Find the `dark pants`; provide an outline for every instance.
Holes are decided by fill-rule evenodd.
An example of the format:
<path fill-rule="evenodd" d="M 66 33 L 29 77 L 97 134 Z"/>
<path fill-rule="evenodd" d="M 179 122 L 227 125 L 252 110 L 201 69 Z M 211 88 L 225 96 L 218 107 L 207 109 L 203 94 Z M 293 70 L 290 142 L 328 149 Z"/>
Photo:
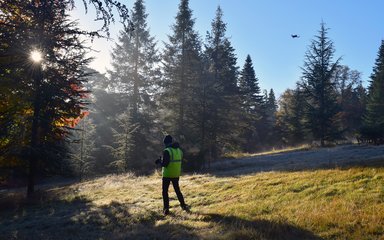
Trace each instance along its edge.
<path fill-rule="evenodd" d="M 183 196 L 180 190 L 179 183 L 179 178 L 169 178 L 163 177 L 162 180 L 162 193 L 163 199 L 164 209 L 169 209 L 169 200 L 168 191 L 170 183 L 171 181 L 176 194 L 182 208 L 185 204 Z"/>

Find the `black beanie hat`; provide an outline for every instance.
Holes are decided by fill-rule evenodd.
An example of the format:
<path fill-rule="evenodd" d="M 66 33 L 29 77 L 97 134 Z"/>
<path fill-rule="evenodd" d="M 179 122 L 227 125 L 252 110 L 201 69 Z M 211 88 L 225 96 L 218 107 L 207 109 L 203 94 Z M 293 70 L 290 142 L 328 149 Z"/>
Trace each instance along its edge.
<path fill-rule="evenodd" d="M 171 144 L 173 140 L 171 135 L 166 135 L 163 141 L 165 145 L 166 144 Z"/>

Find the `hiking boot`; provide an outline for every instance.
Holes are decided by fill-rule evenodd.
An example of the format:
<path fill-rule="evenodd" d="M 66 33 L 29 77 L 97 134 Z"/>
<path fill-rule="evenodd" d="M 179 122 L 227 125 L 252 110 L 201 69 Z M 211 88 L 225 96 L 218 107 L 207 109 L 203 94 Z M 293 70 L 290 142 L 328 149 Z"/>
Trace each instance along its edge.
<path fill-rule="evenodd" d="M 184 204 L 185 205 L 181 205 L 181 208 L 185 211 L 189 213 L 191 212 L 190 209 L 190 207 L 188 205 Z"/>
<path fill-rule="evenodd" d="M 163 212 L 164 215 L 169 215 L 169 209 L 164 209 Z"/>

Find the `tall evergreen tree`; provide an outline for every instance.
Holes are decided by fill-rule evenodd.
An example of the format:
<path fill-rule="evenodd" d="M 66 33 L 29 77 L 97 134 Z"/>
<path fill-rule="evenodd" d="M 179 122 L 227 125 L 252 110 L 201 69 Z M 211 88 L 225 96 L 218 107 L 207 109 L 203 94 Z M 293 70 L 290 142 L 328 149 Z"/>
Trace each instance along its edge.
<path fill-rule="evenodd" d="M 264 129 L 268 130 L 267 131 L 266 138 L 265 138 L 267 146 L 275 146 L 279 138 L 278 134 L 276 130 L 276 114 L 278 106 L 277 107 L 277 102 L 273 89 L 271 88 L 268 94 L 268 97 L 265 102 L 265 124 Z"/>
<path fill-rule="evenodd" d="M 333 57 L 335 50 L 332 41 L 327 37 L 328 30 L 322 21 L 319 33 L 311 43 L 305 55 L 304 65 L 302 68 L 303 73 L 302 80 L 300 84 L 305 94 L 307 126 L 311 131 L 315 140 L 320 140 L 321 146 L 325 146 L 325 141 L 331 141 L 340 137 L 339 127 L 335 121 L 335 117 L 338 111 L 337 99 L 335 84 L 332 80 L 334 73 L 337 68 L 340 58 L 333 62 Z"/>
<path fill-rule="evenodd" d="M 381 45 L 379 49 L 377 58 L 374 65 L 370 83 L 368 90 L 369 90 L 366 110 L 366 114 L 364 118 L 364 130 L 363 134 L 376 142 L 380 141 L 383 142 L 384 136 L 384 40 L 382 40 Z"/>
<path fill-rule="evenodd" d="M 259 85 L 258 80 L 256 77 L 251 57 L 248 54 L 243 68 L 240 73 L 239 82 L 239 91 L 243 112 L 241 122 L 242 123 L 241 127 L 243 128 L 241 138 L 242 142 L 244 142 L 244 150 L 250 152 L 255 151 L 260 142 L 259 130 L 260 122 L 263 117 L 262 111 L 264 102 Z"/>
<path fill-rule="evenodd" d="M 268 95 L 268 102 L 267 100 L 268 107 L 272 113 L 276 112 L 277 108 L 277 101 L 275 95 L 274 90 L 271 88 Z"/>
<path fill-rule="evenodd" d="M 56 160 L 62 158 L 64 153 L 63 142 L 74 125 L 78 122 L 86 101 L 86 92 L 83 87 L 87 76 L 84 70 L 89 61 L 85 56 L 86 51 L 78 37 L 82 33 L 73 22 L 69 22 L 67 11 L 72 8 L 71 1 L 16 1 L 0 1 L 1 37 L 1 59 L 4 55 L 5 59 L 0 69 L 6 69 L 2 79 L 7 80 L 14 78 L 20 79 L 13 91 L 23 95 L 20 99 L 23 104 L 23 116 L 26 120 L 23 138 L 18 138 L 20 146 L 27 146 L 28 151 L 26 155 L 28 160 L 28 185 L 27 192 L 28 196 L 32 196 L 34 189 L 34 182 L 37 172 L 40 172 Z M 40 59 L 36 58 L 34 64 L 28 63 L 29 55 L 34 48 L 39 50 L 41 54 Z M 18 129 L 19 125 L 12 119 L 7 118 L 5 124 L 12 129 Z M 8 152 L 15 158 L 15 152 Z M 34 56 L 38 57 L 37 51 Z"/>
<path fill-rule="evenodd" d="M 243 69 L 240 73 L 239 84 L 239 93 L 242 97 L 242 106 L 247 113 L 257 114 L 260 110 L 263 103 L 263 96 L 261 95 L 261 91 L 259 85 L 258 79 L 256 76 L 253 66 L 252 60 L 250 56 L 251 55 L 247 55 Z"/>
<path fill-rule="evenodd" d="M 112 70 L 109 72 L 111 80 L 111 84 L 110 88 L 121 94 L 121 100 L 120 105 L 130 109 L 130 115 L 132 124 L 140 126 L 133 134 L 132 139 L 132 146 L 129 155 L 132 163 L 127 165 L 135 169 L 139 169 L 150 160 L 149 151 L 153 146 L 151 137 L 154 126 L 154 119 L 156 111 L 154 103 L 154 88 L 160 76 L 160 72 L 157 66 L 159 62 L 159 58 L 156 47 L 156 42 L 150 35 L 146 20 L 148 15 L 145 11 L 143 0 L 136 0 L 131 15 L 133 30 L 128 32 L 124 31 L 120 32 L 119 40 L 112 52 Z"/>
<path fill-rule="evenodd" d="M 229 149 L 233 148 L 237 143 L 237 139 L 239 132 L 238 120 L 240 113 L 240 106 L 239 91 L 237 84 L 238 70 L 236 64 L 237 59 L 234 52 L 235 51 L 226 35 L 226 23 L 223 22 L 223 12 L 219 5 L 216 11 L 216 16 L 211 25 L 212 27 L 211 31 L 207 36 L 205 54 L 207 60 L 208 78 L 207 96 L 209 100 L 208 107 L 210 114 L 208 137 L 210 141 L 208 150 L 212 158 L 217 158 L 224 148 Z"/>
<path fill-rule="evenodd" d="M 187 148 L 194 148 L 198 141 L 196 138 L 198 130 L 196 116 L 194 107 L 199 99 L 195 99 L 198 93 L 197 89 L 201 78 L 202 67 L 201 52 L 201 42 L 197 32 L 194 29 L 195 20 L 192 17 L 192 11 L 189 7 L 189 0 L 181 0 L 178 12 L 175 18 L 176 22 L 172 27 L 173 33 L 168 37 L 168 41 L 165 45 L 163 56 L 163 69 L 164 77 L 162 87 L 163 91 L 160 99 L 162 111 L 162 121 L 164 125 L 164 132 L 167 132 L 175 136 L 175 138 L 183 141 L 183 146 Z"/>

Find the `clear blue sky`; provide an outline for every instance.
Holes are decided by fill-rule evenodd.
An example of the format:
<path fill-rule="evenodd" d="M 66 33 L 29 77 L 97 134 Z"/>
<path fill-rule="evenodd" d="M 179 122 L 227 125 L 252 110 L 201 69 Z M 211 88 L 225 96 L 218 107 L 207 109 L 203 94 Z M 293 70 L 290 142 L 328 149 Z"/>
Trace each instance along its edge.
<path fill-rule="evenodd" d="M 227 25 L 227 35 L 236 51 L 238 59 L 237 65 L 242 69 L 247 53 L 252 57 L 255 71 L 262 89 L 274 89 L 276 94 L 280 95 L 286 88 L 295 88 L 295 82 L 299 80 L 306 50 L 311 41 L 318 32 L 321 21 L 325 22 L 329 30 L 329 38 L 333 40 L 336 51 L 335 58 L 342 57 L 341 64 L 347 65 L 352 69 L 362 72 L 362 78 L 366 86 L 373 67 L 381 41 L 384 37 L 384 0 L 371 0 L 367 1 L 357 0 L 249 0 L 190 0 L 190 4 L 195 20 L 195 28 L 204 40 L 207 32 L 211 29 L 211 23 L 218 5 L 222 8 L 224 14 L 223 18 Z M 171 28 L 178 10 L 179 0 L 145 0 L 146 7 L 151 35 L 156 37 L 160 51 L 164 41 L 168 41 L 167 35 L 172 33 Z M 90 66 L 101 72 L 108 68 L 113 41 L 95 40 L 92 47 L 100 53 L 93 53 L 96 59 Z M 81 0 L 76 0 L 77 8 L 73 14 L 74 18 L 79 19 L 81 26 L 91 30 L 99 26 L 92 21 L 95 16 L 93 12 L 86 14 Z M 118 24 L 112 25 L 111 37 L 115 39 L 122 26 Z M 120 0 L 130 8 L 135 0 Z M 299 34 L 300 38 L 291 39 L 291 34 Z"/>

